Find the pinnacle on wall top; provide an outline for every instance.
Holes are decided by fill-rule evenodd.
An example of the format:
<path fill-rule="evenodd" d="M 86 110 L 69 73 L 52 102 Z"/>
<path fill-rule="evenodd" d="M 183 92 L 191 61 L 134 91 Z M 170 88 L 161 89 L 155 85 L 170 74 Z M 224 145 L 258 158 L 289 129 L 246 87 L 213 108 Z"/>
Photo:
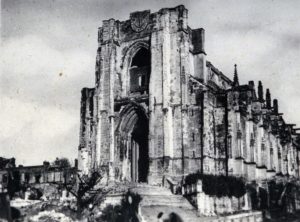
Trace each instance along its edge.
<path fill-rule="evenodd" d="M 234 67 L 234 73 L 233 86 L 239 86 L 239 82 L 237 68 L 237 64 L 235 64 Z"/>

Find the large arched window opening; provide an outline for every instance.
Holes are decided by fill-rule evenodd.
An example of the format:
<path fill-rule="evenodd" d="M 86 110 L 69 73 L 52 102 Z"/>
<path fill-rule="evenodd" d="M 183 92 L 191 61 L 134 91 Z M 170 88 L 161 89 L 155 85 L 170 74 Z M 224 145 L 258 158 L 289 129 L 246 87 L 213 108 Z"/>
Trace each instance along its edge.
<path fill-rule="evenodd" d="M 148 94 L 149 87 L 150 67 L 150 51 L 143 47 L 133 56 L 131 63 L 130 70 L 130 91 L 131 93 L 135 93 Z"/>

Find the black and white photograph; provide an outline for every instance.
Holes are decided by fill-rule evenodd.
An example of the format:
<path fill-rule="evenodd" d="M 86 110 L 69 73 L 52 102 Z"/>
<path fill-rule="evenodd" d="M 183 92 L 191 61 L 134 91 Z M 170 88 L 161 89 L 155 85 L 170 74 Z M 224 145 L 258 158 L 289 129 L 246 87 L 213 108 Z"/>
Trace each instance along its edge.
<path fill-rule="evenodd" d="M 1 40 L 0 53 L 0 221 L 20 222 L 208 222 L 300 222 L 300 1 L 295 0 L 49 0 L 1 0 L 0 21 Z"/>

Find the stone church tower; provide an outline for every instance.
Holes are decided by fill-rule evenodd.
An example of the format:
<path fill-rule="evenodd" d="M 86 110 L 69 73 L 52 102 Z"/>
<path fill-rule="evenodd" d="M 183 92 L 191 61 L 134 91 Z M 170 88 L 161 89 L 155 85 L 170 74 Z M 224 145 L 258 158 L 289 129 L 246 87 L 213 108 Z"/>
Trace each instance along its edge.
<path fill-rule="evenodd" d="M 100 168 L 106 170 L 109 180 L 156 183 L 161 183 L 164 177 L 180 178 L 184 175 L 199 171 L 203 173 L 251 175 L 250 170 L 256 178 L 256 169 L 271 170 L 270 154 L 265 154 L 269 161 L 267 165 L 261 154 L 261 141 L 264 134 L 264 127 L 270 125 L 265 118 L 256 118 L 260 116 L 273 115 L 273 120 L 280 121 L 279 115 L 273 112 L 269 98 L 266 106 L 261 90 L 257 99 L 253 81 L 243 86 L 239 85 L 237 70 L 232 81 L 207 61 L 204 46 L 204 29 L 191 29 L 188 25 L 188 11 L 183 5 L 173 8 L 164 8 L 155 13 L 145 11 L 130 13 L 130 20 L 120 21 L 112 19 L 104 21 L 98 32 L 98 45 L 94 88 L 86 88 L 82 89 L 81 110 L 81 120 L 79 154 L 79 168 L 82 174 L 88 174 Z M 261 165 L 256 165 L 256 161 Z"/>
<path fill-rule="evenodd" d="M 163 173 L 172 174 L 183 174 L 193 165 L 200 165 L 200 151 L 193 147 L 190 151 L 190 142 L 188 112 L 189 107 L 194 102 L 190 100 L 188 86 L 191 76 L 205 82 L 205 72 L 204 29 L 191 30 L 187 24 L 187 10 L 182 6 L 170 9 L 162 9 L 158 12 L 152 14 L 148 11 L 136 12 L 132 13 L 129 20 L 121 22 L 113 19 L 103 21 L 103 26 L 99 28 L 98 41 L 99 45 L 97 54 L 96 71 L 96 85 L 94 89 L 83 88 L 82 94 L 80 157 L 82 169 L 87 170 L 95 167 L 108 166 L 110 178 L 143 182 L 159 180 Z M 200 147 L 199 136 L 194 135 L 196 144 Z M 195 111 L 195 116 L 199 115 Z"/>

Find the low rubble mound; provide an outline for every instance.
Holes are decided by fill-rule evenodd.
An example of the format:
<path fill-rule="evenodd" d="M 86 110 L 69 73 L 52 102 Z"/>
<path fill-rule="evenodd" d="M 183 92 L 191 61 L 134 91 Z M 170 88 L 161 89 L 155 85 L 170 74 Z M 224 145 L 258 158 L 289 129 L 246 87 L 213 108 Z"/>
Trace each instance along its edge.
<path fill-rule="evenodd" d="M 50 222 L 48 221 L 55 222 L 70 222 L 74 221 L 69 217 L 68 218 L 65 214 L 57 212 L 54 210 L 50 211 L 46 211 L 40 212 L 36 215 L 29 218 L 29 221 L 36 222 L 34 221 L 41 222 Z"/>

